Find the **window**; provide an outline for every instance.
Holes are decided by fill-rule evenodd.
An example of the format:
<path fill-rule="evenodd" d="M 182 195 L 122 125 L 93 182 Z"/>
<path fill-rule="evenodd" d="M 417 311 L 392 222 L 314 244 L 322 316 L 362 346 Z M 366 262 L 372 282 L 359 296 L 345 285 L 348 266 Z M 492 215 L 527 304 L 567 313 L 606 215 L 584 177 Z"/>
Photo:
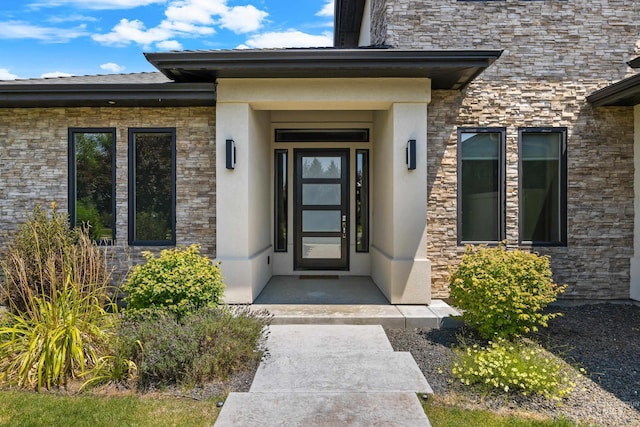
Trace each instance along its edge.
<path fill-rule="evenodd" d="M 521 242 L 537 245 L 566 245 L 566 191 L 567 187 L 566 128 L 548 128 L 536 129 L 526 128 L 519 130 L 520 175 L 519 188 L 520 205 L 519 232 Z"/>
<path fill-rule="evenodd" d="M 69 132 L 69 213 L 72 226 L 88 226 L 91 239 L 104 243 L 110 243 L 115 240 L 115 174 L 115 129 L 77 129 L 71 128 Z"/>
<path fill-rule="evenodd" d="M 129 244 L 136 245 L 170 245 L 175 244 L 175 204 L 176 200 L 175 187 L 176 168 L 175 161 L 175 129 L 166 129 L 129 129 Z"/>
<path fill-rule="evenodd" d="M 274 137 L 275 142 L 369 142 L 369 128 L 361 129 L 276 129 Z"/>
<path fill-rule="evenodd" d="M 356 252 L 369 252 L 369 150 L 356 150 Z"/>
<path fill-rule="evenodd" d="M 505 166 L 504 162 L 505 142 L 505 128 L 459 128 L 458 133 L 458 243 L 484 243 L 499 242 L 505 238 Z"/>
<path fill-rule="evenodd" d="M 277 252 L 287 252 L 287 246 L 288 210 L 288 181 L 287 170 L 288 172 L 287 149 L 275 150 L 275 160 L 274 169 L 275 173 L 274 194 L 275 198 L 274 203 L 275 210 L 274 215 L 275 221 L 274 228 L 275 232 L 274 241 L 274 250 Z"/>

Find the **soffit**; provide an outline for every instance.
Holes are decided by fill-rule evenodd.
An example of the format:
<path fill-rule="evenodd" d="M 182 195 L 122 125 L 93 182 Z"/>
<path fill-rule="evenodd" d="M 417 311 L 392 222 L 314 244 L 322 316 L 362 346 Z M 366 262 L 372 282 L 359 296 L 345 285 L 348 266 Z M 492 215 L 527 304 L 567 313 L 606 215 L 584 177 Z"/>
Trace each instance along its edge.
<path fill-rule="evenodd" d="M 145 53 L 146 58 L 167 77 L 178 82 L 212 82 L 219 78 L 382 78 L 386 77 L 429 78 L 432 82 L 432 89 L 462 89 L 497 59 L 501 56 L 502 50 L 441 50 L 435 51 L 387 49 L 350 49 L 319 48 L 313 49 L 234 50 L 224 51 L 189 51 L 154 53 Z"/>

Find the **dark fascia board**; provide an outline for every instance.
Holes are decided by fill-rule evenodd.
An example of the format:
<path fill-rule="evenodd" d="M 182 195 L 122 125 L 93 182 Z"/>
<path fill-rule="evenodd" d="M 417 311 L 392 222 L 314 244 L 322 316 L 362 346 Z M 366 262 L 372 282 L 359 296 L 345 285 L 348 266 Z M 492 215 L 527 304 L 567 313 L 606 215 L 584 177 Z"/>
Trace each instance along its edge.
<path fill-rule="evenodd" d="M 365 0 L 336 0 L 334 8 L 334 46 L 338 48 L 350 48 L 357 47 L 359 42 L 360 32 L 365 5 Z"/>
<path fill-rule="evenodd" d="M 627 62 L 627 63 L 630 67 L 635 69 L 640 68 L 640 56 L 639 56 Z"/>
<path fill-rule="evenodd" d="M 191 51 L 152 53 L 145 53 L 147 60 L 169 78 L 176 81 L 214 81 L 218 78 L 321 78 L 426 77 L 432 79 L 432 89 L 461 89 L 503 54 L 501 50 L 485 50 L 481 51 L 465 50 L 440 50 L 436 51 L 385 49 L 344 49 L 320 48 L 311 49 L 238 50 L 230 51 Z"/>
<path fill-rule="evenodd" d="M 606 106 L 632 106 L 640 104 L 640 74 L 630 77 L 608 86 L 593 93 L 587 97 L 587 101 L 595 107 Z"/>
<path fill-rule="evenodd" d="M 102 84 L 98 83 L 56 84 L 38 83 L 36 84 L 6 84 L 0 85 L 0 107 L 6 108 L 17 107 L 162 107 L 197 106 L 215 106 L 215 86 L 210 83 L 172 83 L 130 84 Z"/>

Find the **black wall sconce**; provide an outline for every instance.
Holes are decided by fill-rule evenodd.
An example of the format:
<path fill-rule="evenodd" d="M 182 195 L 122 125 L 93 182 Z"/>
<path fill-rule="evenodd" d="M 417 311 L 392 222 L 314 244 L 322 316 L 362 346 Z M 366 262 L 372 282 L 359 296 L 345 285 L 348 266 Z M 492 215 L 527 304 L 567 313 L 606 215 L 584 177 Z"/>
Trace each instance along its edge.
<path fill-rule="evenodd" d="M 406 152 L 406 162 L 408 170 L 415 170 L 416 168 L 416 140 L 412 140 L 407 141 Z"/>
<path fill-rule="evenodd" d="M 226 168 L 229 169 L 235 169 L 236 159 L 236 149 L 234 140 L 230 139 L 226 139 Z"/>

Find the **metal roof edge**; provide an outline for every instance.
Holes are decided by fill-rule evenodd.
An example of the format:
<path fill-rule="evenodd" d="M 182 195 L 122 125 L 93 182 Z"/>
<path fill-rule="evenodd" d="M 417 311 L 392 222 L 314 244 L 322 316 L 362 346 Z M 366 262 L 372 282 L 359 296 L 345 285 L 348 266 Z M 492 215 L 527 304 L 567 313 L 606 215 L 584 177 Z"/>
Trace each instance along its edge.
<path fill-rule="evenodd" d="M 640 74 L 635 75 L 627 78 L 600 89 L 587 96 L 587 101 L 595 107 L 604 106 L 620 106 L 629 105 L 625 99 L 630 99 L 634 97 L 640 96 Z"/>
<path fill-rule="evenodd" d="M 31 107 L 116 106 L 215 106 L 215 86 L 210 83 L 190 83 L 108 84 L 95 83 L 87 84 L 42 84 L 19 85 L 0 85 L 0 107 L 8 108 L 13 107 Z"/>

